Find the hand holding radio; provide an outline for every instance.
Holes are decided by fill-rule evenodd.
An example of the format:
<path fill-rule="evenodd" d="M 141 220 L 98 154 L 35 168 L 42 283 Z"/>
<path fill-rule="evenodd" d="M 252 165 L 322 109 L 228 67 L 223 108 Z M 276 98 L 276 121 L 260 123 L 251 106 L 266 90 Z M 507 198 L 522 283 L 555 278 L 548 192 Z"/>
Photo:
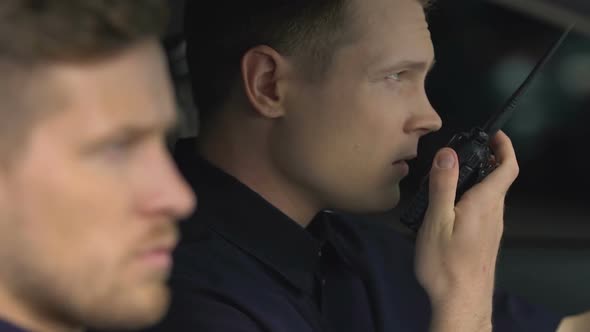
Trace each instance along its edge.
<path fill-rule="evenodd" d="M 515 154 L 510 140 L 503 132 L 499 132 L 491 141 L 491 149 L 497 158 L 498 165 L 495 171 L 467 191 L 455 206 L 455 200 L 457 185 L 460 173 L 457 155 L 451 148 L 443 148 L 437 155 L 430 174 L 429 191 L 429 206 L 426 212 L 423 225 L 417 237 L 415 266 L 416 276 L 430 298 L 433 311 L 433 327 L 435 331 L 486 331 L 491 325 L 492 300 L 496 259 L 503 230 L 504 199 L 508 189 L 518 175 L 518 167 Z"/>
<path fill-rule="evenodd" d="M 512 115 L 518 100 L 544 65 L 548 61 L 571 30 L 572 25 L 546 54 L 519 88 L 500 111 L 496 112 L 483 127 L 477 127 L 468 132 L 455 135 L 446 147 L 438 152 L 429 175 L 424 180 L 416 196 L 401 218 L 402 223 L 417 233 L 416 244 L 415 271 L 418 280 L 428 294 L 432 309 L 431 332 L 492 332 L 492 303 L 496 262 L 500 242 L 503 233 L 504 205 L 506 193 L 518 175 L 519 169 L 514 149 L 509 138 L 500 130 Z"/>
<path fill-rule="evenodd" d="M 459 173 L 455 201 L 458 201 L 467 190 L 482 180 L 495 169 L 494 157 L 489 146 L 490 140 L 505 124 L 511 117 L 520 98 L 526 91 L 541 70 L 557 50 L 573 28 L 572 24 L 547 52 L 538 63 L 526 79 L 501 109 L 494 114 L 483 127 L 477 127 L 468 132 L 458 134 L 453 137 L 447 146 L 452 149 L 458 154 L 459 162 Z M 426 175 L 416 195 L 409 206 L 401 215 L 401 222 L 416 233 L 420 227 L 429 203 L 428 197 L 429 179 Z"/>

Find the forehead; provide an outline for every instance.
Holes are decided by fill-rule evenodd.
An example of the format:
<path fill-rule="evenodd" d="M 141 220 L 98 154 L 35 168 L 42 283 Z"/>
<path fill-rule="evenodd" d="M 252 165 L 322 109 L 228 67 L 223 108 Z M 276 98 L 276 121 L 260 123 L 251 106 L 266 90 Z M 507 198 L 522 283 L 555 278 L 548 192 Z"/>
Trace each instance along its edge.
<path fill-rule="evenodd" d="M 94 62 L 78 64 L 56 64 L 48 70 L 48 76 L 62 96 L 63 103 L 60 104 L 62 116 L 65 122 L 78 122 L 77 127 L 70 127 L 71 132 L 91 135 L 106 132 L 119 125 L 139 124 L 165 126 L 174 120 L 174 103 L 169 79 L 162 52 L 156 42 L 146 42 L 135 46 L 109 58 Z"/>
<path fill-rule="evenodd" d="M 350 8 L 352 16 L 352 21 L 358 34 L 358 39 L 354 47 L 362 52 L 363 57 L 367 64 L 373 64 L 385 61 L 417 61 L 429 63 L 434 59 L 434 53 L 429 29 L 422 4 L 417 0 L 352 0 Z"/>

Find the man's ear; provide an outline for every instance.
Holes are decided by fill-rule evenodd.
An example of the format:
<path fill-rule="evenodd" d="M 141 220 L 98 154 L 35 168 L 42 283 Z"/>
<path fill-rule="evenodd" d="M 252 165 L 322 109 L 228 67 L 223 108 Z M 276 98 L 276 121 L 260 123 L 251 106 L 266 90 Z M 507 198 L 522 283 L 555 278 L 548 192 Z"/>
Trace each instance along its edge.
<path fill-rule="evenodd" d="M 245 94 L 254 110 L 264 117 L 273 118 L 282 117 L 285 112 L 283 107 L 284 97 L 284 87 L 285 79 L 289 66 L 289 62 L 281 55 L 271 47 L 261 45 L 250 49 L 243 55 L 241 63 L 241 72 L 245 90 Z"/>

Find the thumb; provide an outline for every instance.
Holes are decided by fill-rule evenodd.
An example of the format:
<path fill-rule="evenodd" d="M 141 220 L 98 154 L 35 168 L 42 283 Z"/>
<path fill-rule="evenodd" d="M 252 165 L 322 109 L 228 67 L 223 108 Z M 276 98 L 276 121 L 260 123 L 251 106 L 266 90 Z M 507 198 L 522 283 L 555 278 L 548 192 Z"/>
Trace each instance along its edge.
<path fill-rule="evenodd" d="M 446 218 L 446 216 L 452 216 L 454 212 L 456 193 L 458 178 L 458 158 L 456 152 L 450 148 L 443 148 L 437 154 L 434 160 L 429 179 L 429 206 L 427 210 L 425 219 L 432 220 L 437 220 L 444 216 L 445 221 L 453 222 L 454 218 Z"/>

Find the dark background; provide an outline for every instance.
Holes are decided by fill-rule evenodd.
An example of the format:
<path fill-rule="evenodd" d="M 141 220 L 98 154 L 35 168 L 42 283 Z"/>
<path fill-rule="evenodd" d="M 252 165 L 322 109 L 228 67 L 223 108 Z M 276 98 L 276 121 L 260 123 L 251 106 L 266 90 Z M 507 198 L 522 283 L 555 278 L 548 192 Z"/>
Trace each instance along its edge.
<path fill-rule="evenodd" d="M 499 260 L 497 278 L 499 286 L 559 313 L 571 314 L 590 309 L 590 136 L 590 36 L 583 27 L 590 25 L 589 1 L 577 1 L 576 18 L 586 17 L 585 25 L 571 34 L 521 101 L 513 118 L 504 130 L 512 137 L 522 171 L 506 199 L 505 237 Z M 444 129 L 422 141 L 419 152 L 420 158 L 415 164 L 411 176 L 402 183 L 402 197 L 408 199 L 415 190 L 423 173 L 427 172 L 436 149 L 445 144 L 455 132 L 483 124 L 488 116 L 499 108 L 524 79 L 535 64 L 571 21 L 569 15 L 576 1 L 539 1 L 556 7 L 548 13 L 539 11 L 534 0 L 510 0 L 508 8 L 483 1 L 462 0 L 444 1 L 439 2 L 430 14 L 431 29 L 438 63 L 428 82 L 427 87 L 432 103 L 443 118 Z M 515 11 L 512 6 L 519 2 L 527 3 Z M 550 14 L 558 12 L 562 14 L 559 18 Z"/>
<path fill-rule="evenodd" d="M 521 168 L 520 176 L 513 186 L 507 200 L 506 232 L 508 237 L 534 238 L 546 240 L 566 238 L 577 243 L 584 242 L 590 246 L 590 207 L 588 207 L 590 180 L 588 169 L 590 142 L 587 129 L 590 123 L 590 36 L 574 32 L 566 41 L 521 101 L 513 118 L 504 129 L 513 140 Z M 438 62 L 426 86 L 433 104 L 443 119 L 443 129 L 422 141 L 419 153 L 422 157 L 414 166 L 414 173 L 402 184 L 406 199 L 415 189 L 422 174 L 428 170 L 431 157 L 437 148 L 445 144 L 455 132 L 467 130 L 475 125 L 482 125 L 490 114 L 502 106 L 505 100 L 515 90 L 545 51 L 559 36 L 564 28 L 510 9 L 480 1 L 439 1 L 429 16 Z"/>
<path fill-rule="evenodd" d="M 573 19 L 578 20 L 578 26 L 522 99 L 512 120 L 504 129 L 512 138 L 519 160 L 521 171 L 507 198 L 505 238 L 499 260 L 498 283 L 501 287 L 560 313 L 571 314 L 590 309 L 590 170 L 590 2 L 582 0 L 439 0 L 429 15 L 437 63 L 427 82 L 427 89 L 433 105 L 442 117 L 444 125 L 442 130 L 423 139 L 419 149 L 419 159 L 412 164 L 412 173 L 402 183 L 402 207 L 408 203 L 423 176 L 428 170 L 435 151 L 447 143 L 453 134 L 484 123 L 488 116 L 498 109 L 525 78 L 534 65 Z M 165 44 L 168 49 L 182 117 L 180 136 L 196 135 L 197 113 L 192 106 L 187 68 L 184 62 L 181 31 L 182 0 L 171 0 L 174 15 Z M 404 231 L 397 222 L 399 208 L 384 215 L 364 217 L 381 219 Z"/>

